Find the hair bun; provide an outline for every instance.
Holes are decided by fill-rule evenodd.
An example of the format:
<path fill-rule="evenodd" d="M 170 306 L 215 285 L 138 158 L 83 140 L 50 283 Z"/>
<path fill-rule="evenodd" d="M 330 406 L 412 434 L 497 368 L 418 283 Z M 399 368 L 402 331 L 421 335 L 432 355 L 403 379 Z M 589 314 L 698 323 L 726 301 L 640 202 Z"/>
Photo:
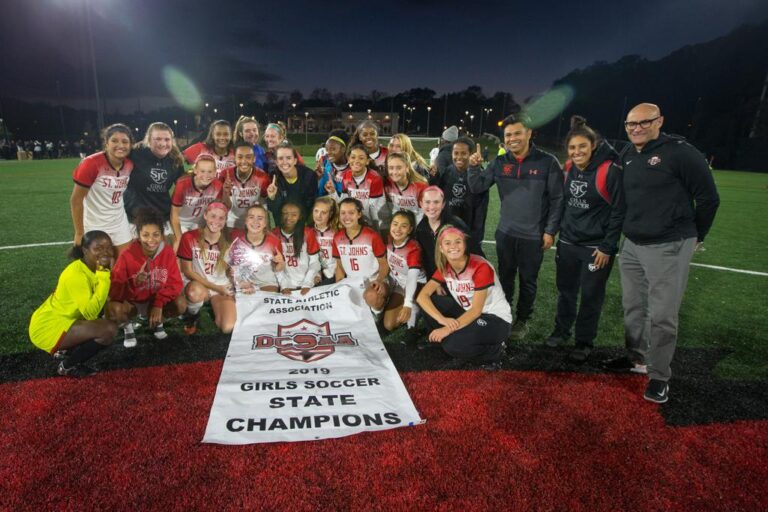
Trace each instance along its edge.
<path fill-rule="evenodd" d="M 570 125 L 571 129 L 578 128 L 585 126 L 586 126 L 586 118 L 583 117 L 578 115 L 575 115 L 571 117 Z"/>

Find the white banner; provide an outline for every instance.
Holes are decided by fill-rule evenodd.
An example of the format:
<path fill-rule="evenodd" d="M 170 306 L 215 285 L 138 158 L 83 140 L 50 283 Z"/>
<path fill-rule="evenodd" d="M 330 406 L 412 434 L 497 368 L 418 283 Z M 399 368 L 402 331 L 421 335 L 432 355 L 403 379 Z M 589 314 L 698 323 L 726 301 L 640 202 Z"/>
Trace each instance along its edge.
<path fill-rule="evenodd" d="M 203 442 L 227 444 L 243 444 L 332 438 L 423 423 L 381 341 L 371 314 L 363 300 L 361 290 L 345 283 L 311 289 L 304 297 L 297 292 L 290 296 L 262 293 L 237 296 L 237 320 L 217 388 Z"/>

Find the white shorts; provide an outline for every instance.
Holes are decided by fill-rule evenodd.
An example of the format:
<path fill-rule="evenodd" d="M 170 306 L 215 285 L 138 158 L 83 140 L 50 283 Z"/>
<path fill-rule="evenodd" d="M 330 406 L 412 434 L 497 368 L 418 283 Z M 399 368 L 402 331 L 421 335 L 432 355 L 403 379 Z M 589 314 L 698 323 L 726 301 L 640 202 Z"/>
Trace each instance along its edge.
<path fill-rule="evenodd" d="M 127 221 L 127 217 L 124 213 L 117 222 L 108 226 L 104 225 L 92 224 L 88 221 L 84 221 L 84 233 L 95 230 L 105 231 L 110 237 L 113 245 L 117 246 L 129 243 L 134 239 L 131 229 L 131 224 Z"/>

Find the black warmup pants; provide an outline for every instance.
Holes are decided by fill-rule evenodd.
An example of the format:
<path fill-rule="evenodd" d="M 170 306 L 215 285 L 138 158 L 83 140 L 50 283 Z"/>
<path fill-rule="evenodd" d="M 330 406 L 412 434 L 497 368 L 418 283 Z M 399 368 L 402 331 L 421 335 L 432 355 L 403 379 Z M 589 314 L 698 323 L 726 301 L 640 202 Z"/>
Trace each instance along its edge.
<path fill-rule="evenodd" d="M 499 278 L 507 300 L 511 306 L 514 302 L 515 280 L 519 273 L 519 294 L 516 311 L 515 319 L 521 321 L 527 321 L 532 314 L 537 290 L 537 278 L 543 259 L 542 239 L 530 240 L 511 236 L 496 230 L 496 246 L 499 269 Z"/>
<path fill-rule="evenodd" d="M 604 301 L 606 285 L 615 259 L 613 256 L 608 265 L 600 270 L 590 267 L 594 260 L 593 254 L 594 248 L 585 247 L 558 242 L 556 257 L 556 282 L 559 293 L 554 332 L 568 338 L 575 320 L 575 338 L 576 346 L 592 347 L 597 334 L 599 320 Z M 580 305 L 577 312 L 577 300 L 581 291 Z"/>
<path fill-rule="evenodd" d="M 503 343 L 509 336 L 511 329 L 511 324 L 492 314 L 483 314 L 471 324 L 445 337 L 441 345 L 447 354 L 458 359 L 481 363 L 494 362 L 499 359 L 503 351 Z M 457 318 L 466 312 L 450 295 L 441 296 L 434 293 L 431 298 L 434 305 L 443 315 L 449 318 Z M 443 327 L 425 312 L 424 319 L 429 331 Z"/>

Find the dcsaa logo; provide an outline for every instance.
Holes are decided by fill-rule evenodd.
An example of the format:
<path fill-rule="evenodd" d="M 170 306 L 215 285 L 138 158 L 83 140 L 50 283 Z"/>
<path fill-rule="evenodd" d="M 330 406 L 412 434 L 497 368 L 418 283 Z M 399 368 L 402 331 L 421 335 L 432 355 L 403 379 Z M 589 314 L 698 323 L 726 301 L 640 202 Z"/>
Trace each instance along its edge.
<path fill-rule="evenodd" d="M 570 192 L 572 196 L 576 198 L 580 198 L 584 196 L 586 192 L 588 184 L 587 182 L 579 181 L 571 181 L 570 188 Z"/>

